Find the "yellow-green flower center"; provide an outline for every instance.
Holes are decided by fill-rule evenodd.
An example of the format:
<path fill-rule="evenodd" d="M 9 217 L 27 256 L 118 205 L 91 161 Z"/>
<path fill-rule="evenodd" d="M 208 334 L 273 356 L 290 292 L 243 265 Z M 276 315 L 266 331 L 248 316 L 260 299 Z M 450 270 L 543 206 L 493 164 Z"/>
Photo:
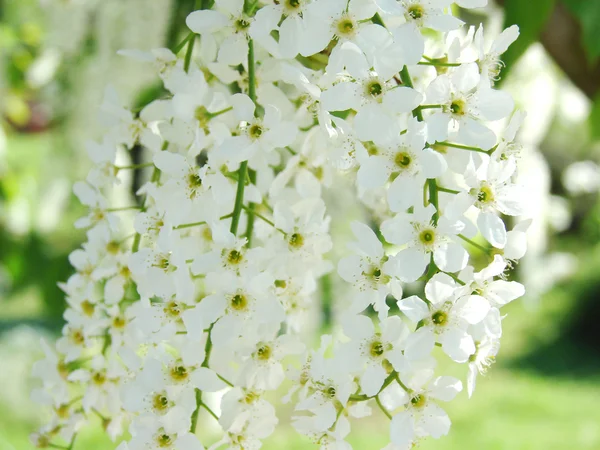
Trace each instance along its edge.
<path fill-rule="evenodd" d="M 384 354 L 385 348 L 383 343 L 379 341 L 373 341 L 370 345 L 370 355 L 373 357 L 378 357 Z"/>
<path fill-rule="evenodd" d="M 466 115 L 467 111 L 467 106 L 465 101 L 461 99 L 455 99 L 451 102 L 450 106 L 450 110 L 453 114 L 461 116 Z"/>
<path fill-rule="evenodd" d="M 448 321 L 448 315 L 446 312 L 442 311 L 436 311 L 432 316 L 432 322 L 436 325 L 441 326 L 445 325 Z"/>
<path fill-rule="evenodd" d="M 170 372 L 170 376 L 174 381 L 178 382 L 182 382 L 186 380 L 189 376 L 189 372 L 187 368 L 185 366 L 181 365 L 176 365 L 171 368 Z"/>
<path fill-rule="evenodd" d="M 152 401 L 152 407 L 155 411 L 162 412 L 163 412 L 169 408 L 169 401 L 165 394 L 163 393 L 158 393 L 153 396 Z"/>
<path fill-rule="evenodd" d="M 230 304 L 231 308 L 237 311 L 243 311 L 247 309 L 248 305 L 248 298 L 243 294 L 236 294 L 231 297 Z"/>
<path fill-rule="evenodd" d="M 426 398 L 423 394 L 419 394 L 411 398 L 411 405 L 416 408 L 420 408 L 424 406 L 426 402 Z"/>
<path fill-rule="evenodd" d="M 424 229 L 419 235 L 419 239 L 423 244 L 427 245 L 432 244 L 435 240 L 435 231 L 432 229 Z"/>
<path fill-rule="evenodd" d="M 336 25 L 337 35 L 343 37 L 349 37 L 353 36 L 356 31 L 357 27 L 353 19 L 347 16 L 343 16 L 337 21 Z"/>
<path fill-rule="evenodd" d="M 482 186 L 477 194 L 477 201 L 484 204 L 494 202 L 494 197 L 492 189 L 488 186 Z"/>
<path fill-rule="evenodd" d="M 239 264 L 243 259 L 243 253 L 237 250 L 232 250 L 228 253 L 227 260 L 230 264 Z"/>
<path fill-rule="evenodd" d="M 272 350 L 270 346 L 266 344 L 264 344 L 259 346 L 256 352 L 257 359 L 265 361 L 266 360 L 270 359 L 270 358 L 272 354 Z"/>
<path fill-rule="evenodd" d="M 302 234 L 298 233 L 294 233 L 289 237 L 288 242 L 289 246 L 295 249 L 297 249 L 301 248 L 304 244 L 304 238 Z"/>
<path fill-rule="evenodd" d="M 407 152 L 401 151 L 403 152 L 398 152 L 395 156 L 395 160 L 394 158 L 395 163 L 399 168 L 404 169 L 408 168 L 411 164 L 412 160 L 411 155 Z"/>
<path fill-rule="evenodd" d="M 264 131 L 262 126 L 258 124 L 252 124 L 248 129 L 248 134 L 251 139 L 255 140 L 261 137 Z"/>
<path fill-rule="evenodd" d="M 409 6 L 407 11 L 409 16 L 413 19 L 418 20 L 416 19 L 421 19 L 425 14 L 425 9 L 422 5 L 418 4 L 414 4 L 410 6 Z"/>

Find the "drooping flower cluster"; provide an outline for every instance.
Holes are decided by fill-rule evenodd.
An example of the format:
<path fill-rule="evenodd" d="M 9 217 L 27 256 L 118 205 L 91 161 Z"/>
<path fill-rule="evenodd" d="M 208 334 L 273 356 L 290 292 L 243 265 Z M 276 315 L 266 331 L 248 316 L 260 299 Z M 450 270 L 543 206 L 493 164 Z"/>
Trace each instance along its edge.
<path fill-rule="evenodd" d="M 325 449 L 348 449 L 349 418 L 369 416 L 374 405 L 391 419 L 390 449 L 409 449 L 422 438 L 447 435 L 451 421 L 437 401 L 450 401 L 463 387 L 459 380 L 436 373 L 436 356 L 467 365 L 467 388 L 471 395 L 477 374 L 486 369 L 497 353 L 502 330 L 499 308 L 524 294 L 523 285 L 506 279 L 505 270 L 524 255 L 526 221 L 507 231 L 499 214 L 520 215 L 520 189 L 511 181 L 517 168 L 519 146 L 513 142 L 522 117 L 507 94 L 494 88 L 500 56 L 519 32 L 510 28 L 485 52 L 481 28 L 460 34 L 461 21 L 450 14 L 452 1 L 408 0 L 287 0 L 265 5 L 237 0 L 218 0 L 190 13 L 186 22 L 191 32 L 178 47 L 145 53 L 129 50 L 121 53 L 153 64 L 166 92 L 135 114 L 119 105 L 111 93 L 101 107 L 109 127 L 102 141 L 87 146 L 94 165 L 85 181 L 75 184 L 75 193 L 90 212 L 75 225 L 87 229 L 88 241 L 69 257 L 77 272 L 62 285 L 69 305 L 62 337 L 35 368 L 45 387 L 34 395 L 53 409 L 52 419 L 32 437 L 38 447 L 45 448 L 62 439 L 73 449 L 78 430 L 90 416 L 100 416 L 108 433 L 117 439 L 127 423 L 131 437 L 120 449 L 204 449 L 195 433 L 200 412 L 205 410 L 223 428 L 222 438 L 209 448 L 256 449 L 279 422 L 266 393 L 278 389 L 287 377 L 293 385 L 285 400 L 295 402 L 294 427 Z M 375 227 L 353 221 L 351 254 L 339 261 L 337 272 L 353 291 L 341 317 L 342 336 L 322 336 L 320 349 L 312 350 L 302 337 L 309 311 L 317 300 L 317 282 L 335 266 L 326 258 L 332 247 L 323 190 L 331 188 L 335 170 L 356 178 L 357 195 L 371 211 Z M 147 168 L 152 173 L 131 204 L 112 206 L 111 192 L 125 170 Z M 119 166 L 117 156 L 140 144 L 148 153 L 148 163 Z M 423 281 L 424 295 L 403 297 L 403 284 Z M 496 134 L 489 121 L 508 122 L 504 135 Z M 482 7 L 486 0 L 460 0 L 460 7 Z M 437 38 L 425 39 L 424 28 L 437 30 Z"/>

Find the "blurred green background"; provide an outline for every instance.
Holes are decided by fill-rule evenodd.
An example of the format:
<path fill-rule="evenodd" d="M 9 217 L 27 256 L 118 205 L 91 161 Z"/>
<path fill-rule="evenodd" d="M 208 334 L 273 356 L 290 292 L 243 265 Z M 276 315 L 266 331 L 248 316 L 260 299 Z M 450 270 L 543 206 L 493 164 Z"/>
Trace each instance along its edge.
<path fill-rule="evenodd" d="M 457 11 L 467 23 L 484 22 L 487 36 L 496 36 L 503 26 L 519 23 L 522 38 L 506 53 L 503 85 L 529 114 L 519 139 L 523 145 L 521 180 L 527 186 L 529 215 L 535 218 L 529 234 L 529 253 L 514 271 L 528 289 L 528 295 L 506 308 L 505 333 L 498 362 L 480 381 L 471 401 L 464 392 L 446 407 L 454 423 L 448 438 L 424 443 L 421 449 L 494 449 L 529 450 L 600 449 L 600 199 L 600 0 L 503 0 L 477 11 Z M 149 48 L 173 45 L 183 33 L 184 16 L 192 9 L 192 0 L 0 0 L 0 450 L 31 449 L 27 436 L 43 420 L 43 413 L 29 399 L 29 392 L 36 383 L 29 375 L 32 362 L 41 357 L 39 338 L 54 339 L 60 331 L 65 301 L 56 283 L 71 275 L 67 255 L 81 243 L 85 235 L 71 226 L 83 210 L 71 193 L 72 182 L 85 176 L 89 165 L 83 146 L 86 140 L 100 135 L 95 115 L 106 83 L 114 84 L 126 105 L 135 106 L 156 81 L 145 68 L 116 56 L 119 48 Z M 377 415 L 357 425 L 350 440 L 356 449 L 382 448 L 388 442 L 388 420 Z M 312 448 L 285 423 L 290 411 L 282 411 L 282 425 L 263 448 Z M 101 450 L 115 448 L 98 427 L 86 429 L 76 448 Z M 341 212 L 331 209 L 335 220 Z"/>

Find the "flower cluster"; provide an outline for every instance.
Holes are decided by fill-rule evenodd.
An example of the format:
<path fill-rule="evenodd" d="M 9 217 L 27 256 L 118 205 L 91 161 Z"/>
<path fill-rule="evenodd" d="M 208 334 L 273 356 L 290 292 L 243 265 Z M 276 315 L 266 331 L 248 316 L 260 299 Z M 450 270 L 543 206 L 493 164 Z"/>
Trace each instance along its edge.
<path fill-rule="evenodd" d="M 52 419 L 31 438 L 42 449 L 64 440 L 72 450 L 78 430 L 90 417 L 98 416 L 114 440 L 127 428 L 132 438 L 119 449 L 203 449 L 195 430 L 202 410 L 216 420 L 224 433 L 210 448 L 257 449 L 279 422 L 269 394 L 287 380 L 293 384 L 283 401 L 294 402 L 293 426 L 324 449 L 348 449 L 349 419 L 369 416 L 374 405 L 391 419 L 389 450 L 411 449 L 420 439 L 448 434 L 451 420 L 437 403 L 451 400 L 463 388 L 460 380 L 436 373 L 436 357 L 467 365 L 467 389 L 471 395 L 477 374 L 485 370 L 497 354 L 502 330 L 500 308 L 525 293 L 522 284 L 506 280 L 506 270 L 525 253 L 525 221 L 508 231 L 499 215 L 520 215 L 522 192 L 513 182 L 520 150 L 514 139 L 524 114 L 514 111 L 511 96 L 493 87 L 501 67 L 499 57 L 519 34 L 516 27 L 507 30 L 486 48 L 481 27 L 461 33 L 462 21 L 451 14 L 451 0 L 286 0 L 268 4 L 238 0 L 203 1 L 185 20 L 191 31 L 177 48 L 143 52 L 125 49 L 122 54 L 151 64 L 164 84 L 164 94 L 135 113 L 122 107 L 109 90 L 101 109 L 108 128 L 102 141 L 87 145 L 94 165 L 85 181 L 75 184 L 74 192 L 90 212 L 75 224 L 87 230 L 88 241 L 69 257 L 76 271 L 62 286 L 69 304 L 62 336 L 34 370 L 44 384 L 33 396 L 53 409 Z M 340 260 L 336 270 L 352 291 L 340 320 L 344 333 L 322 336 L 319 349 L 311 349 L 302 338 L 321 278 L 332 271 L 330 225 L 322 192 L 332 187 L 336 171 L 356 180 L 357 196 L 372 213 L 373 227 L 353 221 L 351 254 Z M 114 206 L 110 196 L 126 170 L 146 168 L 152 173 L 129 205 Z M 118 164 L 134 145 L 142 145 L 149 155 L 146 164 Z M 424 294 L 403 297 L 403 286 L 421 280 Z M 482 7 L 486 0 L 459 0 L 461 8 Z"/>

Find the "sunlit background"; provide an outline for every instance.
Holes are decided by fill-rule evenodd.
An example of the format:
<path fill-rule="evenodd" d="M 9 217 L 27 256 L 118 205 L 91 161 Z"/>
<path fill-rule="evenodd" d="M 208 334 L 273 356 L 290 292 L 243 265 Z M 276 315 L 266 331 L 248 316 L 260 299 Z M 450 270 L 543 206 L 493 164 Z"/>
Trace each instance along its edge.
<path fill-rule="evenodd" d="M 447 439 L 425 442 L 421 449 L 500 449 L 529 450 L 600 449 L 600 148 L 600 0 L 507 0 L 462 17 L 468 23 L 484 22 L 487 36 L 495 37 L 504 24 L 519 23 L 523 38 L 509 51 L 502 87 L 509 90 L 528 115 L 519 139 L 524 146 L 520 178 L 527 187 L 528 216 L 535 218 L 529 232 L 529 252 L 516 269 L 516 277 L 527 286 L 528 295 L 506 308 L 505 331 L 498 363 L 480 381 L 471 401 L 464 392 L 447 408 L 454 425 Z M 85 141 L 97 137 L 102 129 L 96 120 L 106 84 L 113 84 L 124 105 L 134 108 L 151 100 L 157 81 L 146 67 L 116 55 L 117 49 L 171 47 L 185 35 L 184 16 L 193 9 L 191 0 L 0 0 L 0 450 L 31 449 L 27 436 L 45 416 L 28 398 L 36 382 L 30 376 L 31 363 L 41 357 L 40 338 L 53 340 L 60 332 L 65 301 L 56 283 L 71 275 L 67 255 L 81 243 L 85 235 L 71 225 L 83 211 L 71 191 L 72 182 L 85 177 L 90 164 L 85 151 Z M 355 427 L 350 441 L 356 449 L 379 449 L 388 441 L 388 420 L 376 415 Z M 267 449 L 313 448 L 298 437 L 288 424 L 289 411 L 283 410 L 280 429 L 264 444 Z M 103 435 L 99 423 L 85 430 L 76 449 L 112 449 L 116 446 Z M 341 210 L 331 203 L 335 238 L 338 245 L 346 239 L 348 216 L 365 214 L 360 207 Z M 323 327 L 335 326 L 335 306 L 339 293 L 335 274 L 329 278 L 332 294 L 322 307 Z M 217 432 L 208 416 L 201 421 L 206 433 Z M 129 195 L 132 189 L 125 187 L 122 195 Z M 343 195 L 332 190 L 329 197 Z"/>

